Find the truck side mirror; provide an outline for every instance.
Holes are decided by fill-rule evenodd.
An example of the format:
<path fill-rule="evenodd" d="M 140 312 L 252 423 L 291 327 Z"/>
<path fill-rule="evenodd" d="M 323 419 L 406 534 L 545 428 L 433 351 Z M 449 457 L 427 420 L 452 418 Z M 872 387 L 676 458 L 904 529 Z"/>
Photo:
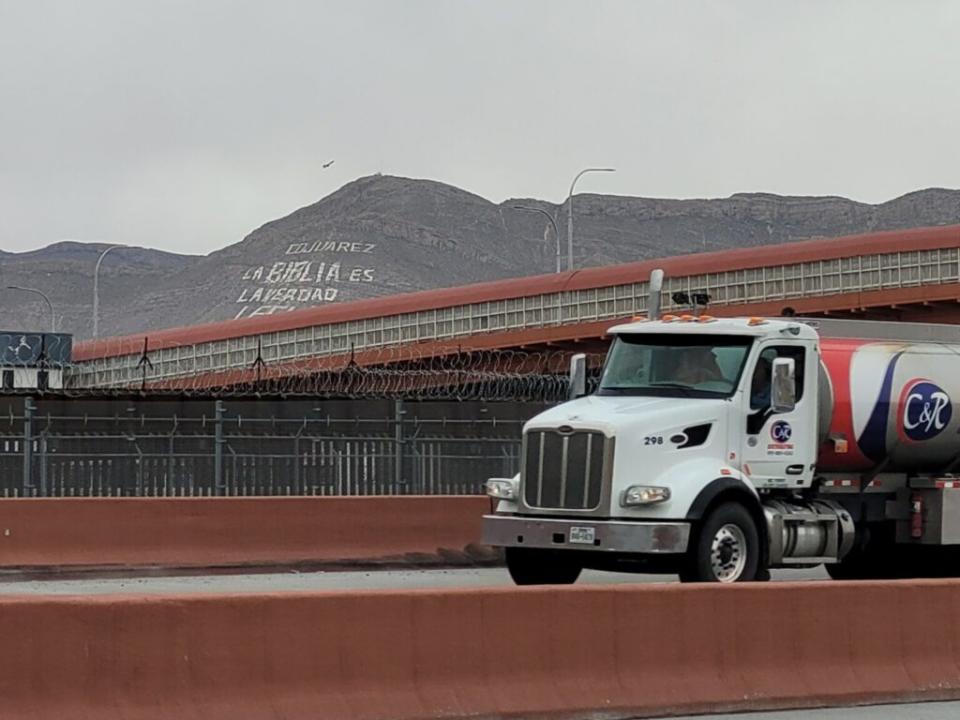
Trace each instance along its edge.
<path fill-rule="evenodd" d="M 774 413 L 784 413 L 792 411 L 796 405 L 795 359 L 791 358 L 775 358 L 772 365 L 771 390 L 770 396 L 771 400 L 771 408 Z"/>
<path fill-rule="evenodd" d="M 580 353 L 572 356 L 570 362 L 569 389 L 568 398 L 572 400 L 585 395 L 586 393 L 586 354 Z"/>

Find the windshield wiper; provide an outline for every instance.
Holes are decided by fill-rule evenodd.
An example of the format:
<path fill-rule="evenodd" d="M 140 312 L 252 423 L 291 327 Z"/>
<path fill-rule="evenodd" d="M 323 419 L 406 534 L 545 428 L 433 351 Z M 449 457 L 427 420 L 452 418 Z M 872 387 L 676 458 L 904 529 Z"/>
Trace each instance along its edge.
<path fill-rule="evenodd" d="M 654 388 L 674 389 L 683 391 L 687 394 L 698 390 L 697 389 L 686 384 L 674 382 L 654 382 L 649 384 L 649 387 Z"/>
<path fill-rule="evenodd" d="M 678 383 L 665 382 L 663 383 L 652 383 L 644 385 L 632 386 L 601 386 L 599 390 L 605 392 L 617 392 L 633 394 L 642 394 L 651 390 L 657 390 L 661 389 L 668 390 L 677 390 L 688 396 L 697 389 L 684 384 Z"/>

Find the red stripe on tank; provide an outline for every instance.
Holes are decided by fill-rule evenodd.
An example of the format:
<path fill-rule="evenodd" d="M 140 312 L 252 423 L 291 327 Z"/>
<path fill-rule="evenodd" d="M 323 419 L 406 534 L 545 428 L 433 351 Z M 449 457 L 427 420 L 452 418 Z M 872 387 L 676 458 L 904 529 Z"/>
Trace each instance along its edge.
<path fill-rule="evenodd" d="M 821 355 L 832 382 L 834 398 L 834 406 L 829 431 L 830 437 L 843 436 L 847 441 L 847 452 L 840 454 L 834 452 L 833 444 L 829 439 L 821 446 L 818 461 L 819 470 L 868 470 L 873 464 L 859 449 L 853 426 L 851 394 L 851 366 L 854 352 L 871 341 L 866 340 L 838 339 L 821 339 Z"/>

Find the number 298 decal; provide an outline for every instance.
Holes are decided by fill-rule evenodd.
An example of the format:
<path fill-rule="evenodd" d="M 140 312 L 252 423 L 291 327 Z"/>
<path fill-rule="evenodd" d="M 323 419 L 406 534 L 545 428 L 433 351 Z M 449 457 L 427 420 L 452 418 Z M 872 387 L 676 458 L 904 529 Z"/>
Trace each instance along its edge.
<path fill-rule="evenodd" d="M 664 441 L 663 436 L 644 436 L 644 446 L 657 445 L 662 445 Z"/>

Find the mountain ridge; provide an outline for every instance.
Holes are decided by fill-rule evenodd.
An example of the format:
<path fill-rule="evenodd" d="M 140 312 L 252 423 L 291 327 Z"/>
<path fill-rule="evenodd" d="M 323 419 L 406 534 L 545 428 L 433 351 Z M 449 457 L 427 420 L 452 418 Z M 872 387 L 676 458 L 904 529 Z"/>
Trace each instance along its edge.
<path fill-rule="evenodd" d="M 551 272 L 555 266 L 556 237 L 541 214 L 513 209 L 518 204 L 539 208 L 556 217 L 566 265 L 566 206 L 532 198 L 510 198 L 497 204 L 469 191 L 432 180 L 375 175 L 358 178 L 317 201 L 263 223 L 239 241 L 202 256 L 123 246 L 103 262 L 100 278 L 101 335 L 111 335 L 287 311 L 299 307 Z M 960 222 L 960 190 L 928 187 L 873 205 L 835 196 L 785 196 L 762 192 L 739 192 L 726 198 L 674 199 L 588 193 L 574 196 L 575 258 L 577 267 L 611 264 L 695 252 Z M 62 241 L 38 250 L 15 253 L 0 250 L 0 288 L 13 284 L 40 289 L 49 295 L 61 320 L 60 329 L 84 338 L 92 334 L 92 268 L 106 244 Z M 0 308 L 26 330 L 48 327 L 47 309 L 31 294 L 0 289 Z"/>

